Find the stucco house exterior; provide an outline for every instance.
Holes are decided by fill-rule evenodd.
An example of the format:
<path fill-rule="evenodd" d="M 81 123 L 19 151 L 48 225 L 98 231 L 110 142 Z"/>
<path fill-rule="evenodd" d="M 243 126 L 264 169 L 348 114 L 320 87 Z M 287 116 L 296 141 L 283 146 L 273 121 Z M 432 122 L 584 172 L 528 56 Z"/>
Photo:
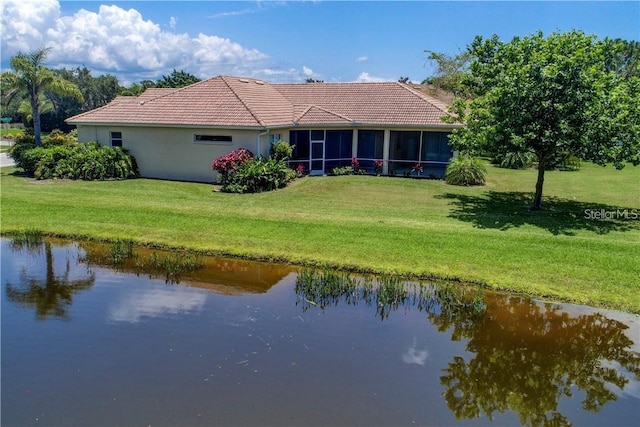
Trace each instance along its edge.
<path fill-rule="evenodd" d="M 119 96 L 105 106 L 68 118 L 67 122 L 78 127 L 78 141 L 97 141 L 102 144 L 126 147 L 137 160 L 141 176 L 177 180 L 211 182 L 216 179 L 211 164 L 214 159 L 240 147 L 267 157 L 271 143 L 282 139 L 295 146 L 292 167 L 300 165 L 311 174 L 330 173 L 334 167 L 350 165 L 355 156 L 362 167 L 372 171 L 375 160 L 383 160 L 383 174 L 405 174 L 419 162 L 423 169 L 422 175 L 442 175 L 452 153 L 447 134 L 460 125 L 444 123 L 441 117 L 447 114 L 447 105 L 421 92 L 411 85 L 396 82 L 378 83 L 271 83 L 250 78 L 219 76 L 177 89 L 149 89 L 137 97 Z"/>

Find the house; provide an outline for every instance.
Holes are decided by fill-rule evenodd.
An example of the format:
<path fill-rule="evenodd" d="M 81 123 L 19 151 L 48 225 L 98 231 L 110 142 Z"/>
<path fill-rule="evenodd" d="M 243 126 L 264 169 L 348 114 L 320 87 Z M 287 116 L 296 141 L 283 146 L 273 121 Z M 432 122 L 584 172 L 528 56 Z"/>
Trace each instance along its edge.
<path fill-rule="evenodd" d="M 422 175 L 442 175 L 452 153 L 447 134 L 460 125 L 444 123 L 441 118 L 448 113 L 446 104 L 426 95 L 411 85 L 396 82 L 376 83 L 314 83 L 276 84 L 250 78 L 219 76 L 183 88 L 175 89 L 149 89 L 137 97 L 118 96 L 106 106 L 71 117 L 66 122 L 77 126 L 79 141 L 97 141 L 101 144 L 126 147 L 136 159 L 142 176 L 178 180 L 212 182 L 216 176 L 210 165 L 214 159 L 242 146 L 259 155 L 268 156 L 271 143 L 282 139 L 295 146 L 292 167 L 300 165 L 311 174 L 330 173 L 334 167 L 350 165 L 354 157 L 358 159 L 360 166 L 372 172 L 375 160 L 383 160 L 383 174 L 401 175 L 409 173 L 417 162 L 423 167 Z"/>

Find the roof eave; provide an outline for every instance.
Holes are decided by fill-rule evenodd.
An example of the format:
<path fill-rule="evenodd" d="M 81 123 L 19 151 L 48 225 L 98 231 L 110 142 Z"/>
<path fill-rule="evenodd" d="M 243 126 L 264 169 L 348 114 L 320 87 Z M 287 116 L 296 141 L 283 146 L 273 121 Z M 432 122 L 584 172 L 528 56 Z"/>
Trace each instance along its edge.
<path fill-rule="evenodd" d="M 234 125 L 212 124 L 177 124 L 155 123 L 142 123 L 120 122 L 103 122 L 79 121 L 66 119 L 66 122 L 72 125 L 93 126 L 108 126 L 131 127 L 142 127 L 179 128 L 196 128 L 223 129 L 246 130 L 264 130 L 269 127 L 263 126 L 248 126 Z"/>

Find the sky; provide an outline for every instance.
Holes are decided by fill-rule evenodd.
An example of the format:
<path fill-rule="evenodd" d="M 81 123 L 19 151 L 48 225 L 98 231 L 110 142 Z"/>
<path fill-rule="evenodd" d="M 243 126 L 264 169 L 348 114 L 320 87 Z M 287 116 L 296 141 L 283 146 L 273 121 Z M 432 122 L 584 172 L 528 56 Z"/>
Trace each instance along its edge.
<path fill-rule="evenodd" d="M 94 76 L 112 73 L 124 86 L 145 79 L 155 80 L 171 73 L 173 69 L 182 70 L 204 79 L 223 74 L 257 78 L 273 82 L 297 82 L 312 78 L 330 82 L 377 81 L 394 81 L 406 76 L 416 83 L 433 74 L 434 66 L 427 61 L 426 50 L 451 54 L 459 53 L 478 35 L 486 37 L 496 34 L 504 41 L 526 36 L 541 30 L 544 34 L 575 30 L 606 37 L 640 40 L 640 1 L 614 2 L 538 1 L 534 2 L 506 1 L 481 2 L 477 1 L 376 1 L 115 1 L 3 0 L 0 31 L 1 69 L 8 70 L 10 58 L 18 52 L 27 52 L 50 46 L 47 65 L 52 68 L 87 66 Z"/>

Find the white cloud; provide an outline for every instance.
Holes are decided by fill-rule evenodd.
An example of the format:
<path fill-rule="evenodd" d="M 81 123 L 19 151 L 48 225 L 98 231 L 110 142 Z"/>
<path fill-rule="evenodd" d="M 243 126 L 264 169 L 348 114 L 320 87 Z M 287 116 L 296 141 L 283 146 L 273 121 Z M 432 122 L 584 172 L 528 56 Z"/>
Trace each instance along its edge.
<path fill-rule="evenodd" d="M 158 24 L 146 19 L 135 9 L 126 10 L 118 6 L 101 5 L 97 12 L 81 9 L 70 16 L 61 16 L 58 0 L 5 0 L 2 5 L 1 32 L 2 61 L 4 62 L 19 51 L 32 51 L 46 46 L 52 48 L 48 58 L 49 65 L 53 67 L 64 66 L 72 67 L 85 65 L 97 73 L 115 73 L 124 84 L 144 78 L 155 78 L 175 68 L 187 71 L 205 79 L 220 74 L 252 75 L 269 56 L 257 50 L 247 48 L 226 38 L 201 33 L 194 37 L 186 33 L 179 34 L 162 30 Z M 176 20 L 172 17 L 169 25 L 174 27 Z"/>
<path fill-rule="evenodd" d="M 305 66 L 302 67 L 302 68 L 304 76 L 312 76 L 314 73 L 312 69 Z"/>
<path fill-rule="evenodd" d="M 368 57 L 366 56 L 361 56 L 356 59 L 357 62 L 364 62 L 368 60 Z"/>
<path fill-rule="evenodd" d="M 156 289 L 141 293 L 132 293 L 109 310 L 109 320 L 116 322 L 136 323 L 140 321 L 144 318 L 163 317 L 170 315 L 197 313 L 201 312 L 207 297 L 205 293 L 196 291 L 183 287 L 169 287 L 165 289 Z"/>
<path fill-rule="evenodd" d="M 210 16 L 210 18 L 222 18 L 232 16 L 238 16 L 248 14 L 255 13 L 258 11 L 255 9 L 244 9 L 242 10 L 233 11 L 225 12 L 221 12 Z"/>
<path fill-rule="evenodd" d="M 169 27 L 172 29 L 174 29 L 176 27 L 177 23 L 177 18 L 172 16 L 173 17 L 170 17 Z"/>
<path fill-rule="evenodd" d="M 418 350 L 414 339 L 414 344 L 408 347 L 406 352 L 402 354 L 402 359 L 404 363 L 409 364 L 415 364 L 423 366 L 426 362 L 429 356 L 428 350 Z"/>
<path fill-rule="evenodd" d="M 395 80 L 391 79 L 380 77 L 370 75 L 368 72 L 362 72 L 358 77 L 355 82 L 362 82 L 366 83 L 377 82 L 384 82 L 393 81 Z"/>
<path fill-rule="evenodd" d="M 2 34 L 1 45 L 2 56 L 15 53 L 19 51 L 26 52 L 43 46 L 46 40 L 46 31 L 54 25 L 60 15 L 60 7 L 57 0 L 7 0 L 2 3 L 0 26 L 0 33 Z"/>

